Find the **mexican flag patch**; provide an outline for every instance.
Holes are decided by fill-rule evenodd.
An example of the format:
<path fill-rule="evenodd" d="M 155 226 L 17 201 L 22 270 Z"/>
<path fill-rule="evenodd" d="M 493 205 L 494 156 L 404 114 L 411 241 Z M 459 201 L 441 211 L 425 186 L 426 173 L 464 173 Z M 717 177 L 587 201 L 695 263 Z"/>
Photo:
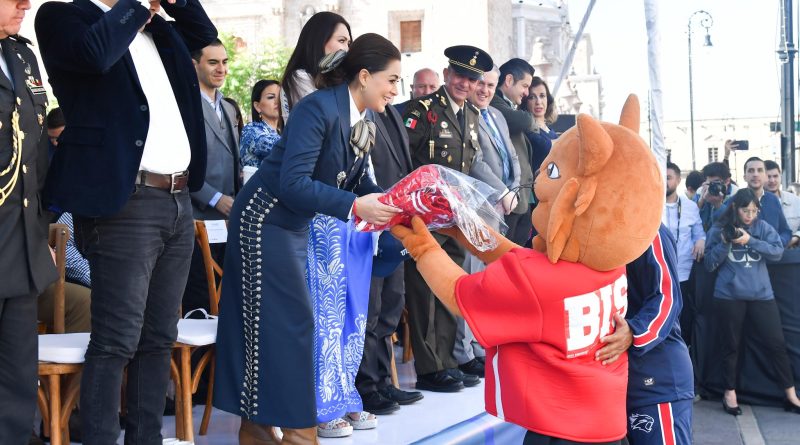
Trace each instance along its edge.
<path fill-rule="evenodd" d="M 405 123 L 405 127 L 412 129 L 412 130 L 415 129 L 417 122 L 417 120 L 413 118 L 410 117 L 406 119 Z"/>

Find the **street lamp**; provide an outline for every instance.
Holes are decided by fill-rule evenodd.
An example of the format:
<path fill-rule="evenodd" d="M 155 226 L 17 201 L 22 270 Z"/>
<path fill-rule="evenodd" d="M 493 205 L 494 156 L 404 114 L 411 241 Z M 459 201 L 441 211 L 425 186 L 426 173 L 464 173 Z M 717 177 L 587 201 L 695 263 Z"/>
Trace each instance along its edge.
<path fill-rule="evenodd" d="M 709 12 L 702 10 L 697 10 L 690 17 L 687 25 L 688 45 L 689 88 L 690 122 L 691 145 L 692 153 L 692 168 L 696 171 L 696 161 L 695 144 L 694 125 L 693 102 L 693 85 L 692 62 L 692 24 L 695 17 L 699 17 L 699 24 L 705 29 L 706 33 L 704 41 L 704 46 L 708 47 L 712 46 L 709 30 L 713 23 L 713 19 Z M 694 23 L 698 23 L 696 20 Z"/>

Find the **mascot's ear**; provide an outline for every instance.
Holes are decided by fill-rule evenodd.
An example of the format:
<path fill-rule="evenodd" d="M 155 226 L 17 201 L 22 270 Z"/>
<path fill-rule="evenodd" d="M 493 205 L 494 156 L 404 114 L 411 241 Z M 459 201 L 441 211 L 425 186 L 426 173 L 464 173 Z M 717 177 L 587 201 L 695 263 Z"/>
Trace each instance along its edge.
<path fill-rule="evenodd" d="M 612 139 L 598 121 L 585 114 L 579 114 L 577 118 L 577 125 L 579 136 L 578 170 L 576 176 L 592 176 L 602 170 L 603 170 L 614 149 L 614 145 Z"/>
<path fill-rule="evenodd" d="M 573 225 L 576 215 L 576 208 L 578 196 L 578 192 L 581 187 L 579 180 L 573 177 L 566 181 L 562 187 L 551 208 L 547 231 L 547 246 L 546 250 L 548 258 L 552 264 L 560 258 L 563 251 L 571 234 Z"/>
<path fill-rule="evenodd" d="M 620 118 L 620 125 L 629 129 L 638 135 L 640 127 L 640 107 L 638 97 L 634 94 L 628 95 L 628 97 L 623 107 Z"/>

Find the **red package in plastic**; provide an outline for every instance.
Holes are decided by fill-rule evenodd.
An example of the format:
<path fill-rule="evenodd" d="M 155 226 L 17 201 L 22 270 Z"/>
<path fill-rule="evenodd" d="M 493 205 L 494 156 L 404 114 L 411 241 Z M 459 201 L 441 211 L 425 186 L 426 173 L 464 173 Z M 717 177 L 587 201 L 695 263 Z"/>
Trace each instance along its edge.
<path fill-rule="evenodd" d="M 387 190 L 379 200 L 384 203 L 403 210 L 386 224 L 382 225 L 370 224 L 356 216 L 355 220 L 356 228 L 361 231 L 377 231 L 386 230 L 398 224 L 410 227 L 413 216 L 419 216 L 430 230 L 458 226 L 473 245 L 480 250 L 484 251 L 495 247 L 496 242 L 486 229 L 486 222 L 502 229 L 503 221 L 496 209 L 496 203 L 499 199 L 499 193 L 485 183 L 445 167 L 431 164 L 418 168 Z"/>

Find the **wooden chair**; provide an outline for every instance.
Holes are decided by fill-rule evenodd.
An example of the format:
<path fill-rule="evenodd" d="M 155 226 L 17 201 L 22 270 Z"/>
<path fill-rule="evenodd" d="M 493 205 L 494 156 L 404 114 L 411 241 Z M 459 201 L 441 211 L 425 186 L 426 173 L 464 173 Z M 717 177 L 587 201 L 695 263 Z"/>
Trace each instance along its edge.
<path fill-rule="evenodd" d="M 209 370 L 209 381 L 204 412 L 199 431 L 200 435 L 206 435 L 212 409 L 215 363 L 216 319 L 200 320 L 182 320 L 178 324 L 178 339 L 174 347 L 177 358 L 173 356 L 172 375 L 176 383 L 176 436 L 181 440 L 192 442 L 194 438 L 192 407 L 192 395 L 197 391 L 203 371 Z M 201 250 L 207 281 L 211 316 L 218 316 L 218 307 L 221 290 L 222 268 L 212 257 L 207 229 L 204 221 L 195 221 L 195 238 Z M 191 354 L 204 346 L 208 346 L 193 371 L 191 365 Z"/>
<path fill-rule="evenodd" d="M 38 405 L 43 418 L 44 434 L 50 436 L 51 445 L 70 444 L 68 423 L 69 417 L 77 401 L 80 384 L 80 374 L 89 340 L 89 333 L 65 334 L 65 289 L 66 245 L 70 235 L 68 227 L 63 224 L 51 224 L 49 232 L 49 245 L 55 249 L 58 274 L 55 291 L 53 326 L 53 333 L 49 334 L 39 335 L 39 360 L 38 371 L 40 383 L 38 390 Z"/>

